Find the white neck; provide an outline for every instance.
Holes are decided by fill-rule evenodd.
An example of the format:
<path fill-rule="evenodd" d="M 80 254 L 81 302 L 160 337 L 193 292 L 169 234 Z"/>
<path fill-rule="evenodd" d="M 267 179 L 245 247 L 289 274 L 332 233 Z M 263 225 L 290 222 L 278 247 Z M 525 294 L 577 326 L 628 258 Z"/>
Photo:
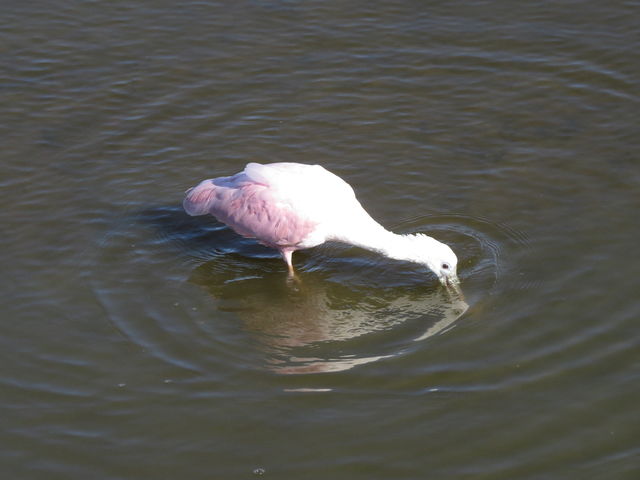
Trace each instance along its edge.
<path fill-rule="evenodd" d="M 334 235 L 331 235 L 331 239 L 356 246 L 379 253 L 387 257 L 400 260 L 419 261 L 411 254 L 414 250 L 407 245 L 411 242 L 413 235 L 406 235 L 396 234 L 387 230 L 370 217 L 354 224 L 342 225 Z"/>

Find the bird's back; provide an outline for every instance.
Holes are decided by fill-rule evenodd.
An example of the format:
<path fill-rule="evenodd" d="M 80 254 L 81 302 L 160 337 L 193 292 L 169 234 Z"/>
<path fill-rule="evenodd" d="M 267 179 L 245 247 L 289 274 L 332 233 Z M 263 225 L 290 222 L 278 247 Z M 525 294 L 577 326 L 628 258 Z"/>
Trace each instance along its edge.
<path fill-rule="evenodd" d="M 249 162 L 244 171 L 248 178 L 256 182 L 269 186 L 273 193 L 279 200 L 292 206 L 302 215 L 321 221 L 335 217 L 335 210 L 343 209 L 345 205 L 356 201 L 355 195 L 351 186 L 339 177 L 319 165 L 310 165 L 294 163 L 276 163 L 263 165 Z"/>
<path fill-rule="evenodd" d="M 278 163 L 263 165 L 250 162 L 242 172 L 229 177 L 221 177 L 204 181 L 189 191 L 183 203 L 185 210 L 191 215 L 211 214 L 243 236 L 254 237 L 266 245 L 276 248 L 305 248 L 324 241 L 329 224 L 335 221 L 337 215 L 355 205 L 359 206 L 352 188 L 340 178 L 318 165 L 308 165 L 292 163 Z"/>

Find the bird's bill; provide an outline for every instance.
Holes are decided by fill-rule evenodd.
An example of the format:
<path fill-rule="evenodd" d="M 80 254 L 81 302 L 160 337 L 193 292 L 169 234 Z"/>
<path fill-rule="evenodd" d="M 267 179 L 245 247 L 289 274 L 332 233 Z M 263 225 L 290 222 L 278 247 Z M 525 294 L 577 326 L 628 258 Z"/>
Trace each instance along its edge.
<path fill-rule="evenodd" d="M 443 286 L 448 287 L 455 287 L 460 284 L 460 281 L 456 274 L 452 274 L 454 275 L 444 276 L 444 275 L 439 278 L 440 281 Z"/>
<path fill-rule="evenodd" d="M 464 304 L 464 294 L 461 289 L 459 280 L 455 276 L 455 283 L 452 282 L 445 285 L 447 295 L 452 299 L 461 300 Z"/>

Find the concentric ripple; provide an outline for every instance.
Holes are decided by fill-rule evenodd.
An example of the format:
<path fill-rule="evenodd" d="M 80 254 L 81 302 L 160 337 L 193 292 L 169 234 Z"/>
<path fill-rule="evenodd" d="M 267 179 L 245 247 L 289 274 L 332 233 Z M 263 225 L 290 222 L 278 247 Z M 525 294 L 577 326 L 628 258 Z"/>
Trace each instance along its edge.
<path fill-rule="evenodd" d="M 107 311 L 114 327 L 123 335 L 152 355 L 176 367 L 196 372 L 207 370 L 207 362 L 233 363 L 228 356 L 235 357 L 238 367 L 254 360 L 241 353 L 252 349 L 266 368 L 282 373 L 303 373 L 339 371 L 386 358 L 400 356 L 424 347 L 423 340 L 453 328 L 457 320 L 484 295 L 498 287 L 502 271 L 509 268 L 509 250 L 524 245 L 523 236 L 482 219 L 456 215 L 413 218 L 397 226 L 399 232 L 420 232 L 432 235 L 451 245 L 459 255 L 462 290 L 458 292 L 441 287 L 423 267 L 387 259 L 361 249 L 334 243 L 295 253 L 298 278 L 290 279 L 277 252 L 263 247 L 253 240 L 242 238 L 212 218 L 190 218 L 177 207 L 148 208 L 119 222 L 103 240 L 98 264 L 110 263 L 109 277 L 97 272 L 91 277 L 95 294 Z M 182 287 L 185 282 L 202 287 L 196 290 Z M 140 298 L 139 291 L 151 292 L 149 296 Z"/>

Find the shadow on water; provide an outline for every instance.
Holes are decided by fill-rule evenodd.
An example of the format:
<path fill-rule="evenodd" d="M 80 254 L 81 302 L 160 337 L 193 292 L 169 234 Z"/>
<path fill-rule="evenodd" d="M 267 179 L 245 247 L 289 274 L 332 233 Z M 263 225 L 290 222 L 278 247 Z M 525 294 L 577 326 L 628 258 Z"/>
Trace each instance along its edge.
<path fill-rule="evenodd" d="M 287 280 L 283 272 L 259 272 L 252 270 L 242 272 L 220 269 L 215 260 L 204 264 L 194 271 L 189 280 L 201 286 L 220 302 L 219 309 L 236 312 L 248 331 L 254 335 L 267 354 L 268 367 L 280 373 L 301 373 L 339 371 L 363 364 L 398 355 L 412 348 L 412 340 L 422 340 L 447 330 L 468 308 L 461 295 L 438 288 L 411 287 L 367 288 L 332 281 L 328 275 L 320 272 L 303 272 L 297 280 Z"/>
<path fill-rule="evenodd" d="M 253 240 L 243 238 L 210 217 L 190 217 L 177 207 L 156 207 L 141 212 L 138 218 L 144 224 L 152 227 L 161 242 L 176 248 L 196 264 L 189 281 L 204 288 L 215 300 L 218 310 L 235 314 L 265 354 L 267 368 L 280 373 L 305 373 L 338 371 L 378 360 L 403 354 L 416 348 L 416 342 L 448 330 L 469 309 L 463 295 L 440 287 L 427 273 L 352 247 L 334 244 L 296 253 L 294 260 L 298 273 L 297 280 L 288 279 L 285 266 L 277 252 L 262 246 Z"/>

